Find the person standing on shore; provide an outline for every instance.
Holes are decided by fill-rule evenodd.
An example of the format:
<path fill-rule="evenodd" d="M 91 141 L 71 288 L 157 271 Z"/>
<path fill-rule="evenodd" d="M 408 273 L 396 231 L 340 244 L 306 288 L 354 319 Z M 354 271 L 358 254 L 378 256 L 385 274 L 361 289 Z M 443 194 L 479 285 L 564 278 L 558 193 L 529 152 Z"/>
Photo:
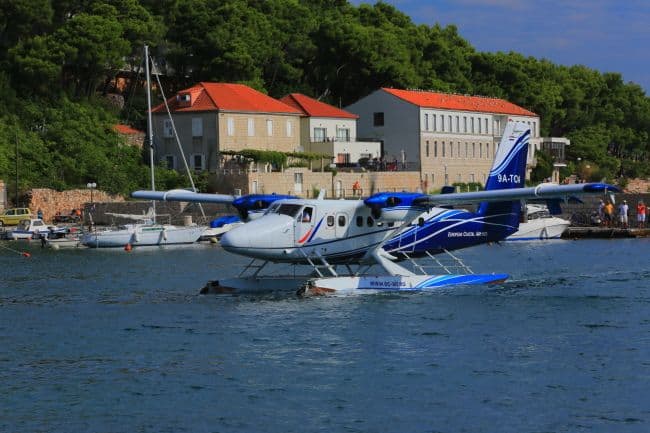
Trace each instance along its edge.
<path fill-rule="evenodd" d="M 629 208 L 627 204 L 626 200 L 623 200 L 618 209 L 619 219 L 622 228 L 628 228 L 628 214 Z"/>
<path fill-rule="evenodd" d="M 645 228 L 645 224 L 646 218 L 647 208 L 643 201 L 644 200 L 640 200 L 637 205 L 637 224 L 638 228 Z"/>
<path fill-rule="evenodd" d="M 605 224 L 608 228 L 614 225 L 614 207 L 611 201 L 607 201 L 604 207 L 605 217 Z"/>

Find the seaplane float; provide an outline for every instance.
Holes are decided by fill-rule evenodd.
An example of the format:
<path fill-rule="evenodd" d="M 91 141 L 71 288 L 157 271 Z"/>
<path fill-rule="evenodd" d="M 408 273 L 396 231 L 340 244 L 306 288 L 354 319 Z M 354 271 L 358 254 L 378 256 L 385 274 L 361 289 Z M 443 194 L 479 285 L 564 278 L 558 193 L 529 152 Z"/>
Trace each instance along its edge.
<path fill-rule="evenodd" d="M 386 291 L 405 291 L 428 290 L 456 285 L 489 284 L 504 282 L 509 276 L 504 273 L 475 274 L 451 251 L 484 243 L 500 241 L 518 230 L 523 200 L 566 199 L 575 195 L 618 192 L 615 186 L 599 183 L 565 185 L 543 184 L 533 187 L 524 187 L 526 160 L 530 130 L 527 124 L 510 121 L 506 127 L 484 190 L 475 192 L 430 194 L 407 192 L 383 192 L 374 194 L 363 200 L 344 200 L 324 199 L 323 190 L 317 199 L 305 199 L 268 195 L 234 196 L 177 190 L 163 192 L 139 191 L 132 193 L 133 198 L 176 201 L 231 203 L 248 222 L 225 233 L 220 240 L 224 250 L 252 259 L 238 276 L 208 283 L 204 291 L 226 293 L 240 293 L 276 290 L 293 290 L 302 295 L 375 293 Z M 267 272 L 274 263 L 307 265 L 308 272 L 303 275 L 279 275 Z M 418 258 L 437 263 L 444 270 L 431 274 Z M 468 204 L 477 205 L 476 211 L 456 209 L 452 206 Z M 442 262 L 438 257 L 441 253 L 452 257 L 451 264 Z"/>

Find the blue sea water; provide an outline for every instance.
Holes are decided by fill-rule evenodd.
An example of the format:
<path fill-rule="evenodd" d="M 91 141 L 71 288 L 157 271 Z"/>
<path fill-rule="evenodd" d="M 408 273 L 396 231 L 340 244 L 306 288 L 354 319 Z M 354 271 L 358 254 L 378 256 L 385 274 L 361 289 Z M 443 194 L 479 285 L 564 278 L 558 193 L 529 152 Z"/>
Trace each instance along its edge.
<path fill-rule="evenodd" d="M 161 249 L 54 251 L 31 247 L 31 259 L 1 248 L 0 252 L 0 431 L 15 432 L 649 432 L 650 425 L 650 239 L 565 241 L 503 244 L 468 249 L 459 253 L 478 272 L 509 272 L 512 277 L 503 285 L 450 288 L 427 293 L 391 293 L 366 296 L 299 298 L 290 293 L 255 296 L 199 295 L 199 288 L 209 280 L 235 274 L 247 260 L 226 253 L 217 246 Z M 2 243 L 13 248 L 26 244 Z"/>

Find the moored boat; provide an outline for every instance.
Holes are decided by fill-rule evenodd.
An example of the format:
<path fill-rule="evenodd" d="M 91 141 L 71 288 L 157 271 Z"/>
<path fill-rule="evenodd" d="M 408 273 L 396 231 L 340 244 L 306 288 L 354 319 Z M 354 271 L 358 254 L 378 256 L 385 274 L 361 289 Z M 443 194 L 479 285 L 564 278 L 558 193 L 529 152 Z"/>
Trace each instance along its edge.
<path fill-rule="evenodd" d="M 559 239 L 564 232 L 570 225 L 570 221 L 554 216 L 550 214 L 547 207 L 543 205 L 531 204 L 527 204 L 527 221 L 520 223 L 518 231 L 507 237 L 505 240 L 510 241 L 525 241 L 536 240 Z"/>

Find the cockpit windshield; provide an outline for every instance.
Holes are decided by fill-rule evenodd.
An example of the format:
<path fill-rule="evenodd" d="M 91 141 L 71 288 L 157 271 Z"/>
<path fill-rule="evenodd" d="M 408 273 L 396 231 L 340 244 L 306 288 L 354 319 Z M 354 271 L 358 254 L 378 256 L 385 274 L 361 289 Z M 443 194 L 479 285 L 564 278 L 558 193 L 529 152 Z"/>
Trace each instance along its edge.
<path fill-rule="evenodd" d="M 273 206 L 269 209 L 268 213 L 275 213 L 283 215 L 287 215 L 293 218 L 297 216 L 299 212 L 303 205 L 295 204 L 281 204 L 278 206 Z"/>

